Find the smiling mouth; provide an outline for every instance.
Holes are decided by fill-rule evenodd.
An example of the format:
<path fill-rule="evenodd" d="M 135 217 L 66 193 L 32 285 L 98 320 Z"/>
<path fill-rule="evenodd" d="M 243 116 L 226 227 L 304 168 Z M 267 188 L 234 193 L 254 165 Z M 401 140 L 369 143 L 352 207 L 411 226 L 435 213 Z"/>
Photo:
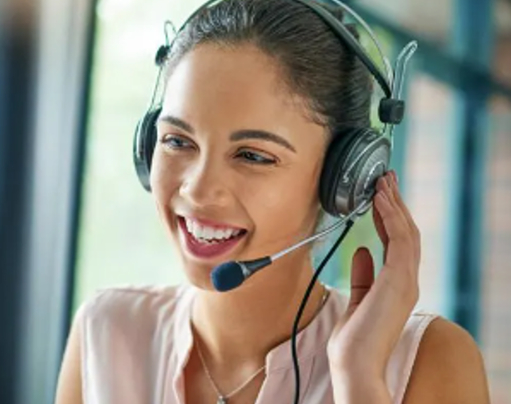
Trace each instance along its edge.
<path fill-rule="evenodd" d="M 192 219 L 178 216 L 178 222 L 181 233 L 183 236 L 186 248 L 195 257 L 204 259 L 217 257 L 225 254 L 236 246 L 244 237 L 247 233 L 247 230 L 239 228 L 219 227 L 212 227 L 203 225 Z"/>

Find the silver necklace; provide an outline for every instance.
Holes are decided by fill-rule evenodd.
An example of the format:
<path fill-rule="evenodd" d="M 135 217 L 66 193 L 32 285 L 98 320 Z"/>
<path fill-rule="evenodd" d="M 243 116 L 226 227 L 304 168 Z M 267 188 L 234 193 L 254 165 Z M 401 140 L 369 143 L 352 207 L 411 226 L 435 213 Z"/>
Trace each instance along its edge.
<path fill-rule="evenodd" d="M 227 404 L 227 400 L 243 389 L 245 387 L 267 367 L 263 366 L 260 368 L 248 379 L 240 386 L 228 394 L 224 395 L 221 393 L 218 387 L 214 381 L 206 364 L 201 350 L 197 340 L 197 350 L 205 372 L 207 377 L 208 378 L 218 397 L 217 404 Z"/>
<path fill-rule="evenodd" d="M 198 340 L 196 340 L 196 346 L 199 357 L 206 375 L 210 382 L 215 392 L 218 397 L 217 404 L 227 404 L 227 400 L 232 397 L 248 385 L 252 381 L 263 371 L 266 369 L 266 365 L 262 366 L 241 385 L 234 390 L 229 393 L 225 395 L 221 393 L 210 372 L 207 366 L 201 349 Z M 318 308 L 315 313 L 314 317 L 317 315 L 324 305 L 329 295 L 329 292 L 327 288 L 323 286 L 324 290 L 322 298 Z"/>

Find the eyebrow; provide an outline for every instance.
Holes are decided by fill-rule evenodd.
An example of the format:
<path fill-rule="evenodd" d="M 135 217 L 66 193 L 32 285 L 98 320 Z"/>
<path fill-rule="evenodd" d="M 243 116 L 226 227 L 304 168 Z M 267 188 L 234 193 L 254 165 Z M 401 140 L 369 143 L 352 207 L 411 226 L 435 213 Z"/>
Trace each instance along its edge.
<path fill-rule="evenodd" d="M 189 134 L 194 134 L 194 130 L 191 125 L 184 121 L 176 117 L 169 115 L 163 115 L 165 116 L 160 116 L 157 121 L 157 123 L 164 122 L 172 125 L 185 131 L 191 133 Z"/>
<path fill-rule="evenodd" d="M 273 133 L 267 131 L 255 129 L 241 129 L 243 130 L 238 130 L 232 133 L 229 138 L 232 141 L 238 141 L 246 139 L 255 139 L 273 142 L 282 146 L 296 153 L 296 149 L 285 139 Z M 191 134 L 195 132 L 191 125 L 179 118 L 169 115 L 165 115 L 158 118 L 158 122 L 164 122 L 170 124 Z"/>

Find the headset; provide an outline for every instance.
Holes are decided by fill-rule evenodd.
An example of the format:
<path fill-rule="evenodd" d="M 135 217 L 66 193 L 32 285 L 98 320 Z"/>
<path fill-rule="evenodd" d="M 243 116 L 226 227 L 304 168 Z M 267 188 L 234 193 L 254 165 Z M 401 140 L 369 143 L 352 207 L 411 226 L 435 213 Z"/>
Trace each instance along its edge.
<path fill-rule="evenodd" d="M 384 124 L 382 131 L 372 127 L 363 127 L 347 128 L 334 137 L 327 149 L 320 178 L 319 191 L 320 202 L 325 211 L 334 217 L 346 217 L 356 212 L 359 216 L 369 209 L 370 205 L 365 203 L 365 209 L 358 209 L 364 203 L 371 200 L 374 195 L 377 179 L 387 171 L 390 161 L 392 146 L 392 128 L 403 120 L 405 104 L 400 98 L 403 78 L 407 63 L 417 48 L 417 43 L 413 41 L 403 48 L 397 59 L 395 70 L 392 74 L 388 60 L 384 55 L 381 47 L 370 27 L 359 15 L 339 0 L 331 0 L 362 25 L 374 43 L 383 62 L 386 72 L 386 77 L 377 65 L 343 23 L 336 18 L 324 7 L 312 0 L 289 0 L 298 2 L 309 8 L 324 21 L 347 47 L 359 59 L 372 75 L 383 91 L 384 97 L 379 101 L 378 114 L 380 122 Z M 167 43 L 159 48 L 154 61 L 160 70 L 149 108 L 136 126 L 133 149 L 133 158 L 137 176 L 144 189 L 150 192 L 150 173 L 153 154 L 157 140 L 156 123 L 161 111 L 161 104 L 154 105 L 156 91 L 165 62 L 172 49 L 172 45 L 180 33 L 197 14 L 223 0 L 209 0 L 194 12 L 184 23 L 170 42 L 166 31 Z M 390 135 L 385 136 L 387 127 Z"/>

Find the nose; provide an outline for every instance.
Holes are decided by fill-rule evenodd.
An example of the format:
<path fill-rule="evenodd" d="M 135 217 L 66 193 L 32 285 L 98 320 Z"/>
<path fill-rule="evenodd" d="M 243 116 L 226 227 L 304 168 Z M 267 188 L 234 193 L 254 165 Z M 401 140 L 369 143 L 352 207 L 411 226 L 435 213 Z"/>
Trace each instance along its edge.
<path fill-rule="evenodd" d="M 180 190 L 181 197 L 191 205 L 196 208 L 223 207 L 227 205 L 229 200 L 229 194 L 226 168 L 223 168 L 220 163 L 209 157 L 197 159 L 183 174 Z"/>

